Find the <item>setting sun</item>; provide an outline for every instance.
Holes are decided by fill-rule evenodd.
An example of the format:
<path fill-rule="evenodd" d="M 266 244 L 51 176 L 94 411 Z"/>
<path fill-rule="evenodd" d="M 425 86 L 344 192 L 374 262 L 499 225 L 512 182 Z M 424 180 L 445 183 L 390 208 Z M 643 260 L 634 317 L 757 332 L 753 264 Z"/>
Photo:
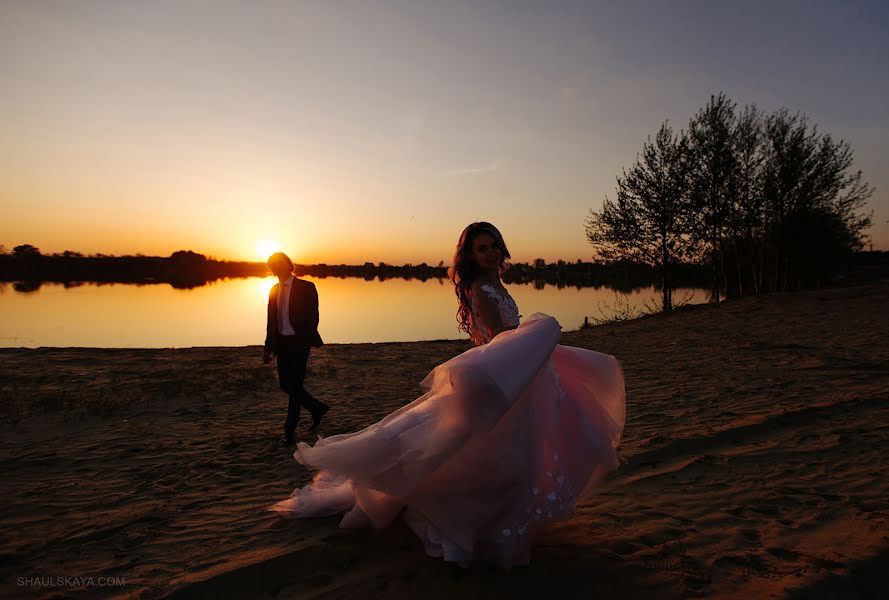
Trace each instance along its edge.
<path fill-rule="evenodd" d="M 267 239 L 256 242 L 256 250 L 258 254 L 258 258 L 264 261 L 267 260 L 270 255 L 281 250 L 281 246 L 277 242 Z"/>

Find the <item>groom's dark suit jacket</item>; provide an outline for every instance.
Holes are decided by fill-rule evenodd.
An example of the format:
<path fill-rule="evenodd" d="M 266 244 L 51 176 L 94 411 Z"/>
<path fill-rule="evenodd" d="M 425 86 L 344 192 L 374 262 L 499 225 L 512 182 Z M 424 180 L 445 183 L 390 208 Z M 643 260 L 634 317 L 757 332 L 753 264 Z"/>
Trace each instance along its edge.
<path fill-rule="evenodd" d="M 295 333 L 296 341 L 305 348 L 322 346 L 323 342 L 317 330 L 319 320 L 317 291 L 314 284 L 294 277 L 289 302 L 289 316 L 291 325 Z M 267 334 L 265 341 L 265 350 L 276 353 L 278 328 L 277 301 L 280 284 L 271 287 L 268 304 Z"/>

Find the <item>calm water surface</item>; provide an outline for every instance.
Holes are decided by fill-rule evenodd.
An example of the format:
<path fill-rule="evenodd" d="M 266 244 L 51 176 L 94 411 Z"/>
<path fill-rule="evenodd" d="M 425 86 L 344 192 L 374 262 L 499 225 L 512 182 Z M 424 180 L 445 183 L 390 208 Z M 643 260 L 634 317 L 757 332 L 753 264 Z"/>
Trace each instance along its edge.
<path fill-rule="evenodd" d="M 226 280 L 190 290 L 177 290 L 168 285 L 88 284 L 67 288 L 60 284 L 43 284 L 38 290 L 26 293 L 15 291 L 13 284 L 0 284 L 0 347 L 173 347 L 258 345 L 264 340 L 267 293 L 276 280 L 271 277 Z M 372 280 L 304 277 L 317 285 L 320 302 L 320 333 L 326 343 L 404 341 L 466 338 L 456 327 L 456 301 L 451 283 L 446 280 Z M 613 310 L 657 305 L 658 291 L 650 288 L 624 295 L 607 288 L 546 287 L 537 290 L 532 284 L 512 284 L 507 286 L 525 317 L 539 311 L 557 317 L 564 330 L 578 329 L 585 317 L 600 318 L 609 316 Z M 673 293 L 676 300 L 688 297 L 692 303 L 707 301 L 706 290 L 679 289 Z"/>

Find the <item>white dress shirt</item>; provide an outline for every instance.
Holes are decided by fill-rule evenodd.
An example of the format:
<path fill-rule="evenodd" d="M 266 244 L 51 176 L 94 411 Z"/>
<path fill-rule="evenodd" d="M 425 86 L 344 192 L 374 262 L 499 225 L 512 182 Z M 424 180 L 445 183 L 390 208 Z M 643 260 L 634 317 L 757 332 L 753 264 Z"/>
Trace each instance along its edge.
<path fill-rule="evenodd" d="M 295 331 L 293 330 L 289 316 L 289 310 L 291 290 L 294 279 L 293 274 L 286 280 L 279 284 L 277 298 L 278 306 L 277 304 L 278 322 L 278 332 L 282 335 L 291 336 L 295 335 Z"/>

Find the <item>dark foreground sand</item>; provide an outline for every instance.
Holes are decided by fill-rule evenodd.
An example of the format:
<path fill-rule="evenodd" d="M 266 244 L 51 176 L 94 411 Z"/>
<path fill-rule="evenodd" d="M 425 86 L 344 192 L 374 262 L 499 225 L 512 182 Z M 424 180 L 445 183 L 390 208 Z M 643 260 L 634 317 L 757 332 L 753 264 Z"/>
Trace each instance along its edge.
<path fill-rule="evenodd" d="M 539 536 L 531 566 L 506 573 L 483 567 L 464 570 L 424 556 L 421 546 L 403 526 L 383 532 L 338 530 L 338 518 L 303 521 L 283 518 L 264 509 L 311 478 L 276 441 L 286 402 L 256 347 L 171 350 L 111 350 L 77 349 L 0 350 L 2 513 L 0 520 L 0 594 L 18 598 L 89 597 L 265 598 L 500 597 L 654 598 L 885 597 L 889 594 L 889 340 L 889 284 L 745 299 L 718 306 L 691 306 L 674 313 L 564 334 L 564 343 L 613 353 L 623 362 L 628 386 L 628 420 L 621 452 L 622 467 L 566 522 Z M 326 436 L 368 425 L 419 394 L 418 383 L 433 366 L 468 348 L 468 342 L 441 342 L 326 346 L 312 356 L 309 388 L 334 407 L 321 428 Z M 56 577 L 93 577 L 93 586 L 58 586 Z M 123 586 L 98 587 L 102 576 L 126 578 Z"/>

